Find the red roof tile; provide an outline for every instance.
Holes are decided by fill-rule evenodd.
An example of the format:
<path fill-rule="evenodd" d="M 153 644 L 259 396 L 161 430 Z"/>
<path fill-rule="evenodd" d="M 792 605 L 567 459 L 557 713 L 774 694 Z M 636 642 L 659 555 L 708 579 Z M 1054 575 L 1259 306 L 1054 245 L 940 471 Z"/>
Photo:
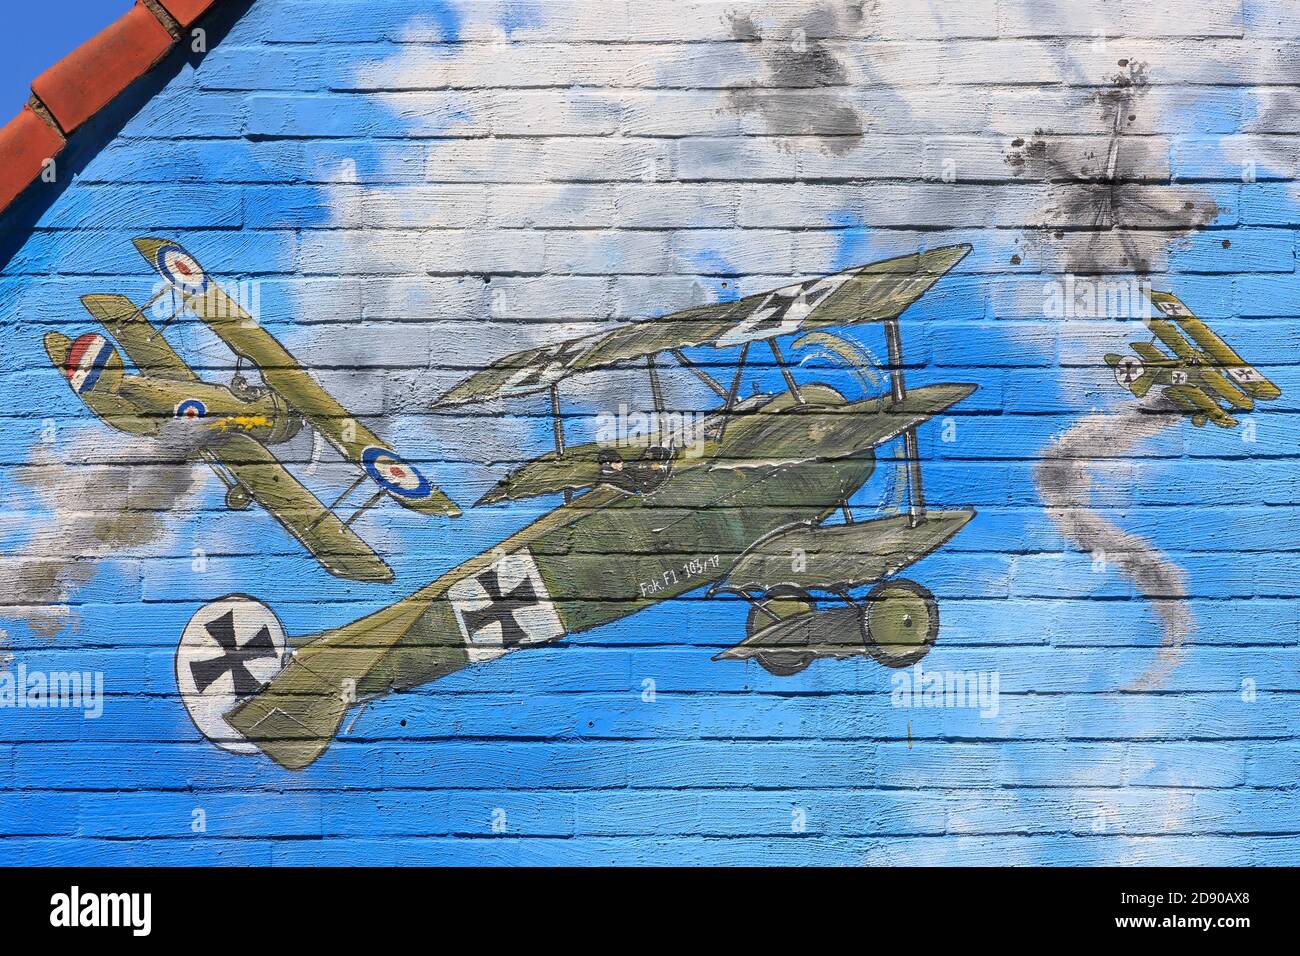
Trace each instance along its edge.
<path fill-rule="evenodd" d="M 28 107 L 0 130 L 0 214 L 41 174 L 43 161 L 63 151 L 67 136 L 73 133 L 138 79 L 145 75 L 165 57 L 177 40 L 144 0 L 138 0 L 132 9 L 38 77 L 31 86 L 38 106 L 43 106 L 58 127 L 53 126 L 46 116 Z M 149 0 L 187 29 L 222 0 Z"/>
<path fill-rule="evenodd" d="M 161 5 L 183 27 L 187 28 L 193 23 L 217 1 L 215 0 L 160 0 Z"/>
<path fill-rule="evenodd" d="M 45 161 L 58 155 L 65 147 L 65 140 L 49 123 L 29 107 L 25 107 L 20 114 L 0 129 L 0 209 L 4 208 L 41 174 Z"/>
<path fill-rule="evenodd" d="M 65 132 L 73 132 L 147 71 L 167 53 L 175 40 L 147 6 L 138 5 L 38 77 L 33 84 L 33 91 L 50 111 Z"/>

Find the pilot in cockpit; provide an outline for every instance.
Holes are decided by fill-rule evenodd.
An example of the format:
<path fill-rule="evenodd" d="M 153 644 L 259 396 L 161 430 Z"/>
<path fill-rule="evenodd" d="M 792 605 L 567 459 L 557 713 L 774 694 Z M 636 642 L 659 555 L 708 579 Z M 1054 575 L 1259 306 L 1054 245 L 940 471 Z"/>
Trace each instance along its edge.
<path fill-rule="evenodd" d="M 648 447 L 639 460 L 630 463 L 626 462 L 618 451 L 613 449 L 603 449 L 598 453 L 599 481 L 623 491 L 639 495 L 651 492 L 660 487 L 671 475 L 673 454 L 671 449 L 660 446 Z"/>

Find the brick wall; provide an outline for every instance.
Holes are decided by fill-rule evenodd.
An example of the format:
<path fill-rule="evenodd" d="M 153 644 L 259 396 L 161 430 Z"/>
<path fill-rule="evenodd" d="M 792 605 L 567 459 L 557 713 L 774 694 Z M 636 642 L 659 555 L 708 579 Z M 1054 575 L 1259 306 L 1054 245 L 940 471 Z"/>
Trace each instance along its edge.
<path fill-rule="evenodd" d="M 0 708 L 0 858 L 7 862 L 196 862 L 1297 863 L 1300 828 L 1292 792 L 1297 770 L 1297 399 L 1297 14 L 1264 0 L 868 2 L 457 2 L 256 0 L 212 49 L 188 57 L 22 233 L 0 275 L 3 594 L 9 672 L 102 674 L 103 710 Z M 974 252 L 902 317 L 910 383 L 975 382 L 979 391 L 919 433 L 929 500 L 978 512 L 954 541 L 907 571 L 936 594 L 944 623 L 924 670 L 997 679 L 989 706 L 931 706 L 900 693 L 900 675 L 866 659 L 824 660 L 788 678 L 712 657 L 744 636 L 745 605 L 692 592 L 618 622 L 380 699 L 348 715 L 338 742 L 301 772 L 211 746 L 177 699 L 175 642 L 197 607 L 231 591 L 256 595 L 298 636 L 338 627 L 402 598 L 560 504 L 558 497 L 471 508 L 513 466 L 551 449 L 546 397 L 435 411 L 433 399 L 478 367 L 513 351 L 961 241 Z M 77 298 L 105 291 L 147 300 L 157 280 L 130 244 L 140 234 L 175 237 L 225 286 L 255 300 L 259 319 L 348 409 L 422 467 L 466 512 L 453 520 L 376 507 L 356 527 L 396 570 L 392 585 L 358 584 L 327 575 L 264 511 L 226 511 L 222 487 L 203 466 L 178 463 L 176 449 L 114 433 L 93 418 L 42 353 L 43 333 L 94 331 Z M 1101 357 L 1143 337 L 1141 285 L 1174 293 L 1283 391 L 1228 428 L 1142 414 Z M 590 440 L 595 415 L 651 405 L 643 374 L 619 370 L 565 386 L 570 441 Z M 304 435 L 276 452 L 327 502 L 354 472 Z M 167 337 L 204 378 L 226 381 L 231 354 L 193 318 L 182 318 Z M 893 445 L 853 505 L 866 518 L 898 504 Z M 695 411 L 715 402 L 691 377 L 664 375 L 669 406 Z M 820 360 L 798 373 L 868 392 L 880 382 Z M 769 360 L 746 375 L 742 394 L 783 387 Z M 877 360 L 886 353 L 878 326 L 855 326 L 850 336 Z M 696 351 L 726 381 L 736 355 Z"/>

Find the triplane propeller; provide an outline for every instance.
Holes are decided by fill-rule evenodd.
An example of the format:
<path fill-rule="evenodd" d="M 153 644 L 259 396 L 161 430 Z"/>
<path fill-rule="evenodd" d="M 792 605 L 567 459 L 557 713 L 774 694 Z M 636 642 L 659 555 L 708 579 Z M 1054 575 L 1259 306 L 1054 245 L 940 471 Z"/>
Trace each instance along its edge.
<path fill-rule="evenodd" d="M 287 350 L 216 284 L 186 251 L 171 240 L 140 238 L 133 244 L 165 281 L 157 295 L 140 307 L 121 295 L 86 295 L 81 302 L 117 342 L 141 374 L 126 374 L 122 358 L 103 336 L 90 332 L 73 340 L 57 332 L 47 332 L 43 343 L 52 364 L 63 372 L 75 394 L 102 420 L 117 430 L 167 441 L 180 437 L 167 429 L 178 418 L 188 429 L 185 452 L 208 463 L 227 487 L 226 505 L 237 510 L 258 502 L 332 574 L 360 581 L 387 582 L 394 578 L 391 569 L 350 527 L 359 515 L 387 496 L 418 513 L 456 515 L 461 511 L 411 464 L 354 418 L 303 369 Z M 355 482 L 327 508 L 267 448 L 292 438 L 306 423 L 360 470 Z M 186 309 L 203 321 L 243 361 L 256 365 L 265 386 L 250 386 L 238 372 L 229 386 L 202 381 L 165 340 L 163 330 Z M 333 511 L 368 478 L 378 487 L 372 497 L 348 518 L 340 519 Z M 143 314 L 169 291 L 180 297 L 177 309 L 157 328 Z"/>
<path fill-rule="evenodd" d="M 1162 352 L 1153 342 L 1135 341 L 1129 344 L 1137 356 L 1107 353 L 1103 358 L 1112 369 L 1117 384 L 1141 398 L 1153 387 L 1162 387 L 1164 396 L 1189 413 L 1195 426 L 1202 427 L 1209 420 L 1223 428 L 1235 427 L 1239 422 L 1229 414 L 1232 410 L 1251 412 L 1256 400 L 1275 401 L 1281 394 L 1280 389 L 1247 363 L 1221 338 L 1171 293 L 1148 291 L 1148 297 L 1164 317 L 1148 317 L 1146 324 L 1153 334 L 1173 355 Z"/>
<path fill-rule="evenodd" d="M 974 515 L 973 509 L 926 510 L 916 428 L 970 395 L 976 385 L 952 383 L 906 388 L 898 316 L 971 251 L 962 244 L 884 261 L 730 302 L 699 306 L 652 321 L 507 356 L 455 386 L 437 402 L 442 408 L 549 392 L 555 449 L 517 469 L 484 497 L 482 504 L 549 495 L 564 496 L 554 510 L 404 599 L 345 626 L 287 640 L 272 610 L 244 595 L 231 595 L 199 610 L 184 631 L 177 654 L 178 685 L 196 726 L 219 746 L 244 751 L 254 746 L 288 769 L 304 768 L 325 751 L 352 706 L 382 694 L 414 687 L 519 648 L 547 644 L 691 592 L 736 595 L 751 607 L 743 641 L 718 656 L 724 660 L 753 658 L 774 674 L 794 674 L 817 657 L 867 655 L 889 666 L 909 665 L 927 652 L 939 633 L 939 607 L 927 588 L 894 575 L 949 541 Z M 659 432 L 632 461 L 607 444 L 567 444 L 557 387 L 572 376 L 637 362 L 648 373 L 658 421 L 665 410 L 656 361 L 666 355 L 698 377 L 720 401 L 705 419 L 702 455 L 685 455 Z M 852 399 L 824 382 L 797 383 L 776 339 L 874 321 L 883 323 L 889 351 L 890 394 Z M 901 437 L 910 493 L 907 513 L 856 521 L 848 502 L 874 472 L 876 447 Z M 741 375 L 754 344 L 766 345 L 785 379 L 785 390 L 739 398 Z M 740 349 L 735 375 L 727 385 L 682 353 L 687 348 Z M 278 664 L 276 675 L 248 694 L 249 677 Z"/>

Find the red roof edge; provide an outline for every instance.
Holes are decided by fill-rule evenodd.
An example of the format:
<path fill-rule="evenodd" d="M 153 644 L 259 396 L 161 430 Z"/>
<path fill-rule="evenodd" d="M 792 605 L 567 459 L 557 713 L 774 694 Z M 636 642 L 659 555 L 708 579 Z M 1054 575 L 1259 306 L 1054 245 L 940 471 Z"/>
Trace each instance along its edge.
<path fill-rule="evenodd" d="M 72 133 L 166 55 L 176 40 L 150 8 L 137 0 L 136 6 L 39 76 L 32 84 L 32 91 L 48 109 L 65 133 Z"/>
<path fill-rule="evenodd" d="M 214 4 L 217 0 L 159 0 L 160 5 L 176 20 L 181 27 L 188 28 Z"/>
<path fill-rule="evenodd" d="M 68 137 L 161 61 L 178 41 L 172 31 L 177 25 L 184 30 L 224 0 L 138 0 L 132 9 L 39 76 L 32 84 L 33 101 L 0 130 L 0 213 L 13 203 L 41 174 L 47 162 L 63 150 Z"/>
<path fill-rule="evenodd" d="M 61 133 L 28 105 L 12 120 L 0 130 L 0 211 L 6 207 L 23 192 L 26 187 L 40 176 L 46 164 L 64 150 L 65 140 Z"/>

